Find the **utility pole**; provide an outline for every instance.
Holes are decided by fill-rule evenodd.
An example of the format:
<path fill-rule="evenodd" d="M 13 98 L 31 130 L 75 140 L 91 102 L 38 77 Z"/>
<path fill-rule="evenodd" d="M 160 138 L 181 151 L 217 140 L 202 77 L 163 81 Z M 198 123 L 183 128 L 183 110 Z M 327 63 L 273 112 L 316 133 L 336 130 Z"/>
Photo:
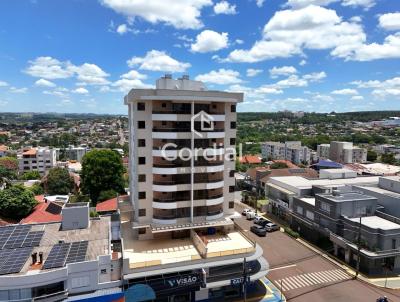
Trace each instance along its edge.
<path fill-rule="evenodd" d="M 362 217 L 360 213 L 359 223 L 358 236 L 358 241 L 357 246 L 358 244 L 357 251 L 357 260 L 356 273 L 355 278 L 357 278 L 359 274 L 360 268 L 360 260 L 361 242 L 361 235 Z"/>

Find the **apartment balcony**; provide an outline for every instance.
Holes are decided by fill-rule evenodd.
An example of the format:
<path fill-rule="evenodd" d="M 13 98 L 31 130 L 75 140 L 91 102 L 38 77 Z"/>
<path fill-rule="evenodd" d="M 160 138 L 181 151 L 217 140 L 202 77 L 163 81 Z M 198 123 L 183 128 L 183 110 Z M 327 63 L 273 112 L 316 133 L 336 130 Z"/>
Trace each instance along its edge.
<path fill-rule="evenodd" d="M 185 197 L 175 198 L 153 198 L 152 207 L 159 209 L 173 209 L 189 207 L 191 206 L 190 196 Z M 193 201 L 194 206 L 212 206 L 222 204 L 224 201 L 223 194 L 217 194 L 213 196 L 199 197 L 195 197 Z"/>
<path fill-rule="evenodd" d="M 218 209 L 220 210 L 209 212 L 207 212 L 206 220 L 214 220 L 222 218 L 224 214 L 223 209 Z"/>
<path fill-rule="evenodd" d="M 192 135 L 192 132 L 190 128 L 159 128 L 153 127 L 152 138 L 155 139 L 191 139 Z M 224 138 L 225 136 L 224 128 L 214 128 L 213 130 L 207 131 L 195 130 L 201 133 L 201 137 L 195 134 L 195 138 L 207 139 L 208 138 Z"/>
<path fill-rule="evenodd" d="M 161 180 L 159 181 L 153 181 L 153 191 L 164 192 L 184 191 L 190 189 L 191 185 L 190 181 L 184 180 L 167 180 L 163 181 Z M 218 179 L 209 180 L 205 179 L 199 180 L 195 180 L 193 184 L 193 190 L 210 189 L 215 189 L 220 188 L 224 186 L 224 181 L 222 177 Z"/>

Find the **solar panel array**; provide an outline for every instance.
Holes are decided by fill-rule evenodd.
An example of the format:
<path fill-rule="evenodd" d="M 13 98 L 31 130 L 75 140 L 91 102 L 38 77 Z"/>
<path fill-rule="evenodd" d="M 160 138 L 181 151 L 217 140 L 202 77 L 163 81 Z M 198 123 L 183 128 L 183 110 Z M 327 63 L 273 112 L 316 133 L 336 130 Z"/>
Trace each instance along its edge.
<path fill-rule="evenodd" d="M 33 249 L 32 247 L 25 247 L 27 248 L 7 249 L 0 250 L 0 275 L 15 273 L 19 273 L 23 267 L 27 260 L 31 254 Z"/>
<path fill-rule="evenodd" d="M 45 269 L 49 269 L 63 267 L 65 264 L 85 261 L 86 257 L 86 254 L 88 246 L 88 241 L 79 241 L 81 242 L 65 243 L 60 243 L 53 246 L 42 268 Z"/>
<path fill-rule="evenodd" d="M 80 262 L 85 261 L 86 257 L 86 254 L 88 246 L 88 241 L 83 241 L 79 242 L 73 242 L 71 245 L 71 247 L 67 258 L 66 261 L 67 264 L 70 263 Z"/>
<path fill-rule="evenodd" d="M 17 225 L 19 226 L 1 227 L 0 230 L 0 249 L 13 249 L 25 247 L 32 247 L 39 246 L 44 233 L 44 231 L 31 231 L 31 226 L 27 225 Z"/>

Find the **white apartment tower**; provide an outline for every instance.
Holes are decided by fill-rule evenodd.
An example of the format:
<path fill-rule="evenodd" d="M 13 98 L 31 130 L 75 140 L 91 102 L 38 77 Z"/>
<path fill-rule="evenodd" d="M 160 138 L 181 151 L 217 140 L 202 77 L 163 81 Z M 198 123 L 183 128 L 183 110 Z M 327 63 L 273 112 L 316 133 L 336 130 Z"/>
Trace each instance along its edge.
<path fill-rule="evenodd" d="M 57 154 L 56 149 L 52 149 L 47 147 L 39 147 L 35 148 L 31 148 L 18 155 L 19 167 L 20 174 L 29 171 L 38 171 L 42 176 L 50 169 L 56 166 L 56 162 Z"/>
<path fill-rule="evenodd" d="M 188 75 L 176 80 L 167 75 L 157 81 L 156 89 L 132 89 L 124 100 L 129 109 L 130 151 L 130 191 L 132 210 L 123 212 L 121 204 L 121 230 L 124 267 L 123 275 L 126 293 L 136 295 L 136 287 L 147 286 L 156 301 L 193 301 L 209 299 L 217 291 L 224 291 L 231 287 L 232 271 L 236 272 L 239 279 L 243 274 L 243 264 L 244 260 L 253 268 L 249 278 L 252 282 L 261 278 L 267 273 L 268 265 L 262 254 L 262 249 L 235 224 L 231 217 L 236 214 L 234 207 L 234 179 L 235 157 L 232 151 L 236 146 L 236 105 L 243 100 L 243 94 L 207 90 L 201 82 L 189 80 Z M 176 287 L 183 282 L 184 287 Z M 160 280 L 156 285 L 154 280 Z"/>

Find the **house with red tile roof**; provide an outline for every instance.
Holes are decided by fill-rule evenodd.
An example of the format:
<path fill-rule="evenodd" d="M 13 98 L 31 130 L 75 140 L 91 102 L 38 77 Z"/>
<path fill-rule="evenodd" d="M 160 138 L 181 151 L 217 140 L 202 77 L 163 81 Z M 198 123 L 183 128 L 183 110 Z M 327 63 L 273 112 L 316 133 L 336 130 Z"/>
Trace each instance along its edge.
<path fill-rule="evenodd" d="M 38 195 L 34 197 L 38 203 L 32 212 L 26 217 L 19 222 L 22 224 L 42 223 L 57 222 L 61 222 L 62 218 L 61 214 L 62 206 L 56 203 L 52 202 L 46 202 L 44 195 Z"/>
<path fill-rule="evenodd" d="M 262 162 L 260 157 L 255 155 L 244 155 L 244 156 L 239 159 L 241 160 L 239 160 L 241 164 L 261 164 Z"/>
<path fill-rule="evenodd" d="M 123 195 L 98 203 L 96 206 L 96 212 L 101 213 L 109 213 L 117 211 L 118 207 L 118 203 L 120 200 L 124 200 L 129 196 L 127 195 Z"/>

